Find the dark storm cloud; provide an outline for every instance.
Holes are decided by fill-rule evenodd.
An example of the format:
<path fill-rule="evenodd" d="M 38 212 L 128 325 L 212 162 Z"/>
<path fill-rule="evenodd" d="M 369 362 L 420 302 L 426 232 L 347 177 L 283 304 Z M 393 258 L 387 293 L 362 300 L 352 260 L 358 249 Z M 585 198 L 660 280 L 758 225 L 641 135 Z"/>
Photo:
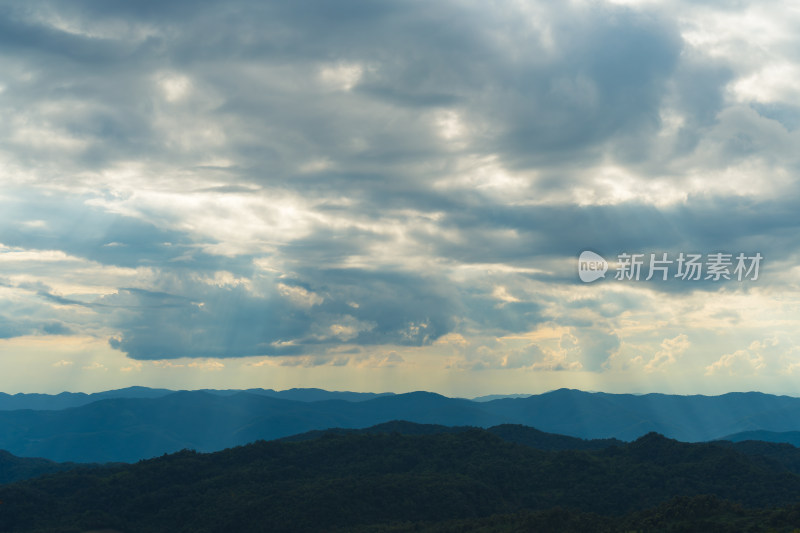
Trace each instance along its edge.
<path fill-rule="evenodd" d="M 319 295 L 312 305 L 298 303 L 272 286 L 265 287 L 269 294 L 257 295 L 243 287 L 219 287 L 182 280 L 176 283 L 175 290 L 192 296 L 191 300 L 179 295 L 128 289 L 120 290 L 117 294 L 104 297 L 96 304 L 115 309 L 112 316 L 122 335 L 111 340 L 111 344 L 136 359 L 157 359 L 183 357 L 235 357 L 253 355 L 291 355 L 318 351 L 318 346 L 346 342 L 366 345 L 391 344 L 417 346 L 431 343 L 452 329 L 452 316 L 456 305 L 445 290 L 421 276 L 351 270 L 308 272 L 309 288 L 293 285 Z"/>
<path fill-rule="evenodd" d="M 525 332 L 549 318 L 538 301 L 501 302 L 491 296 L 491 289 L 456 285 L 436 272 L 397 272 L 356 269 L 323 269 L 312 265 L 338 264 L 351 255 L 359 255 L 382 237 L 368 233 L 337 232 L 327 228 L 283 248 L 280 253 L 297 264 L 295 279 L 270 280 L 262 287 L 267 293 L 259 295 L 244 287 L 224 287 L 182 279 L 182 275 L 224 265 L 241 272 L 251 269 L 249 257 L 221 259 L 215 264 L 204 263 L 170 267 L 171 246 L 146 262 L 174 272 L 162 281 L 167 292 L 126 289 L 88 304 L 39 290 L 42 297 L 59 304 L 87 306 L 109 314 L 120 334 L 111 344 L 139 360 L 187 356 L 212 356 L 281 355 L 314 352 L 318 346 L 343 343 L 425 345 L 454 330 L 459 319 L 464 327 L 494 335 Z M 796 221 L 791 212 L 776 205 L 762 211 L 744 200 L 715 201 L 662 210 L 643 205 L 574 207 L 554 206 L 486 211 L 479 209 L 444 222 L 466 235 L 460 246 L 427 238 L 434 255 L 457 263 L 492 262 L 534 267 L 544 260 L 566 256 L 572 258 L 589 245 L 600 251 L 648 252 L 677 249 L 685 245 L 701 250 L 760 251 L 769 260 L 786 260 L 795 248 Z M 84 244 L 65 243 L 62 250 L 114 265 L 120 258 L 103 252 L 107 232 L 93 242 L 100 252 Z M 276 291 L 276 283 L 299 288 L 320 298 L 310 306 L 295 305 Z M 653 282 L 653 286 L 662 290 L 715 290 L 713 283 L 671 283 L 669 287 Z M 586 337 L 604 353 L 613 349 L 615 336 Z M 554 283 L 577 283 L 574 270 L 555 274 Z M 607 301 L 599 313 L 615 317 L 623 309 L 631 309 L 630 302 L 611 310 Z M 499 228 L 516 230 L 515 236 L 500 240 L 491 231 Z M 127 264 L 142 264 L 141 255 L 147 250 L 132 249 Z M 8 326 L 6 335 L 23 334 L 30 329 Z M 592 322 L 563 318 L 561 323 L 590 326 Z M 600 304 L 574 302 L 570 307 L 579 308 Z M 50 249 L 56 239 L 41 242 L 42 249 Z M 602 361 L 585 361 L 587 368 L 596 368 Z M 126 242 L 122 232 L 115 232 L 115 242 Z M 771 244 L 759 236 L 774 235 Z"/>
<path fill-rule="evenodd" d="M 584 249 L 592 249 L 615 255 L 622 252 L 650 253 L 677 251 L 709 253 L 719 251 L 754 253 L 760 251 L 776 261 L 795 257 L 800 241 L 796 230 L 800 224 L 789 202 L 758 201 L 737 197 L 718 197 L 714 198 L 693 198 L 681 205 L 660 207 L 638 203 L 628 203 L 610 206 L 547 205 L 524 207 L 474 206 L 470 210 L 452 213 L 442 221 L 442 225 L 462 234 L 463 239 L 449 240 L 428 237 L 428 243 L 436 247 L 438 255 L 465 262 L 505 262 L 530 266 L 541 257 L 576 257 Z M 514 230 L 510 233 L 498 233 L 504 230 Z"/>
<path fill-rule="evenodd" d="M 318 353 L 341 344 L 424 346 L 453 331 L 495 336 L 525 332 L 554 317 L 550 307 L 564 303 L 527 288 L 532 279 L 559 287 L 579 283 L 573 267 L 581 250 L 590 249 L 612 257 L 621 252 L 762 252 L 766 265 L 797 259 L 796 190 L 786 190 L 780 200 L 759 200 L 730 193 L 716 195 L 708 177 L 708 193 L 660 207 L 636 194 L 657 178 L 679 191 L 685 184 L 673 159 L 690 158 L 725 116 L 736 126 L 701 163 L 714 170 L 770 151 L 770 136 L 750 126 L 767 117 L 789 128 L 797 121 L 792 106 L 726 108 L 726 91 L 736 72 L 728 60 L 698 52 L 684 41 L 674 19 L 656 11 L 597 5 L 342 0 L 193 2 L 84 0 L 69 2 L 0 2 L 0 155 L 30 188 L 0 190 L 0 244 L 26 250 L 54 250 L 104 266 L 151 269 L 152 276 L 136 287 L 119 280 L 115 293 L 79 298 L 42 285 L 11 284 L 49 305 L 93 309 L 101 326 L 115 330 L 111 345 L 137 359 Z M 606 161 L 625 166 L 636 178 L 630 201 L 581 205 L 567 193 L 596 186 L 586 169 Z M 29 312 L 28 322 L 0 321 L 0 337 L 77 328 L 52 317 L 52 309 Z M 620 344 L 615 333 L 587 331 L 582 339 L 585 367 L 595 371 Z M 456 277 L 459 267 L 492 264 L 540 271 L 487 276 L 478 280 Z M 517 190 L 493 189 L 492 176 L 470 175 L 485 160 L 496 170 L 521 173 Z M 564 307 L 612 317 L 634 304 L 585 302 Z M 281 227 L 283 197 L 296 202 L 303 230 Z M 713 284 L 651 284 L 667 291 L 719 290 Z M 663 141 L 670 113 L 684 116 L 672 142 Z M 584 315 L 556 317 L 567 325 L 595 326 Z M 259 200 L 259 208 L 219 207 L 245 198 Z M 217 202 L 191 202 L 213 196 Z"/>
<path fill-rule="evenodd" d="M 573 22 L 564 20 L 563 32 L 556 37 L 558 50 L 555 60 L 542 66 L 535 60 L 526 68 L 515 68 L 511 80 L 499 80 L 497 100 L 490 105 L 494 112 L 501 111 L 503 134 L 497 137 L 496 152 L 507 152 L 518 167 L 550 163 L 577 156 L 587 161 L 599 155 L 593 148 L 599 143 L 618 137 L 628 146 L 642 134 L 648 135 L 659 127 L 658 108 L 668 88 L 667 83 L 676 65 L 682 44 L 675 30 L 662 22 L 635 15 L 625 11 L 608 13 L 601 8 L 595 16 L 584 16 Z"/>
<path fill-rule="evenodd" d="M 256 181 L 284 180 L 296 160 L 310 154 L 332 158 L 350 167 L 347 173 L 372 164 L 384 165 L 383 176 L 373 176 L 372 191 L 397 184 L 392 167 L 413 160 L 418 164 L 442 159 L 445 148 L 415 111 L 434 108 L 459 111 L 482 127 L 468 147 L 474 153 L 503 154 L 507 165 L 519 168 L 566 157 L 595 158 L 592 147 L 621 135 L 626 142 L 658 127 L 658 107 L 683 46 L 674 28 L 664 21 L 620 9 L 594 8 L 585 13 L 566 6 L 541 8 L 551 22 L 552 43 L 543 43 L 541 35 L 509 11 L 452 3 L 389 2 L 377 4 L 309 1 L 302 5 L 254 2 L 204 3 L 164 2 L 164 6 L 134 7 L 121 3 L 32 3 L 25 9 L 11 9 L 13 30 L 5 33 L 6 54 L 36 74 L 32 80 L 11 85 L 7 98 L 20 104 L 48 102 L 65 104 L 59 116 L 46 119 L 87 144 L 77 156 L 82 165 L 98 166 L 142 154 L 188 163 L 191 154 L 174 149 L 155 124 L 161 114 L 201 112 L 221 124 L 236 124 L 228 147 L 250 171 L 247 178 Z M 195 100 L 169 110 L 154 103 L 153 77 L 169 69 L 190 75 L 200 94 L 214 95 L 212 103 Z M 335 94 L 311 80 L 323 64 L 354 63 L 363 71 L 351 94 Z M 118 25 L 129 30 L 116 37 L 76 35 L 46 24 L 53 17 L 82 22 L 76 26 L 109 33 Z M 425 188 L 425 176 L 403 170 L 403 182 Z M 17 157 L 42 155 L 40 150 L 16 144 Z M 358 181 L 343 179 L 336 186 L 358 190 Z M 351 145 L 354 138 L 364 138 L 364 146 L 355 150 Z M 68 104 L 77 98 L 84 104 L 71 112 Z"/>
<path fill-rule="evenodd" d="M 314 284 L 315 290 L 331 299 L 320 306 L 320 310 L 337 314 L 349 314 L 362 321 L 375 322 L 375 327 L 359 334 L 357 340 L 368 344 L 391 343 L 416 346 L 428 344 L 452 330 L 454 316 L 461 311 L 457 291 L 451 287 L 436 273 L 414 272 L 402 273 L 387 271 L 378 272 L 358 269 L 326 270 L 305 273 L 308 279 L 320 280 Z"/>
<path fill-rule="evenodd" d="M 103 298 L 103 304 L 116 307 L 121 310 L 114 316 L 123 335 L 119 338 L 111 338 L 111 345 L 126 352 L 131 357 L 137 359 L 158 359 L 184 357 L 232 357 L 263 354 L 272 355 L 291 353 L 291 349 L 270 346 L 270 342 L 284 335 L 300 334 L 303 328 L 297 322 L 304 322 L 302 313 L 292 313 L 278 302 L 269 302 L 254 297 L 243 290 L 234 288 L 211 290 L 193 285 L 194 302 L 175 295 L 150 293 L 143 291 L 121 291 L 117 294 Z M 224 324 L 220 324 L 220 317 L 224 317 Z"/>

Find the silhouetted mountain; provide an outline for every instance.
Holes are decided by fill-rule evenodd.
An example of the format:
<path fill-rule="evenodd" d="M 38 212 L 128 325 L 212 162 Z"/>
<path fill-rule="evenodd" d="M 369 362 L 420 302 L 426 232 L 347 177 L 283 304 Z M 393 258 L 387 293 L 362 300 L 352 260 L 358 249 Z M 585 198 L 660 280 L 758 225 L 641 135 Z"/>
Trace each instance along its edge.
<path fill-rule="evenodd" d="M 413 435 L 379 433 L 338 435 L 328 432 L 319 438 L 297 442 L 264 441 L 211 454 L 186 451 L 129 465 L 76 470 L 0 487 L 0 532 L 60 531 L 66 533 L 107 528 L 122 531 L 150 532 L 351 531 L 498 531 L 689 531 L 687 524 L 705 524 L 704 531 L 735 531 L 730 524 L 748 531 L 783 530 L 796 523 L 799 507 L 771 510 L 772 506 L 794 506 L 800 499 L 800 477 L 774 464 L 769 464 L 718 443 L 685 444 L 651 433 L 629 444 L 610 446 L 598 451 L 545 451 L 505 441 L 487 430 L 469 429 L 460 432 Z M 671 529 L 675 523 L 685 529 Z"/>
<path fill-rule="evenodd" d="M 129 387 L 120 389 L 88 394 L 82 393 L 63 392 L 55 395 L 32 393 L 20 393 L 12 395 L 0 392 L 0 410 L 18 410 L 22 409 L 45 410 L 57 410 L 85 405 L 102 399 L 119 398 L 153 398 L 162 397 L 175 391 L 164 389 L 153 389 L 145 387 Z"/>
<path fill-rule="evenodd" d="M 400 420 L 394 420 L 366 428 L 353 429 L 347 428 L 333 428 L 322 430 L 315 430 L 277 439 L 286 442 L 294 442 L 314 440 L 327 436 L 340 435 L 400 434 L 405 435 L 428 435 L 465 432 L 477 428 L 470 426 L 448 426 L 432 424 L 421 424 Z"/>
<path fill-rule="evenodd" d="M 17 457 L 5 451 L 0 450 L 0 484 L 8 483 L 32 478 L 47 474 L 68 470 L 84 465 L 80 465 L 73 463 L 57 463 L 49 460 L 38 458 L 25 458 Z"/>
<path fill-rule="evenodd" d="M 754 431 L 745 431 L 725 436 L 720 440 L 726 440 L 734 442 L 749 441 L 747 440 L 790 444 L 794 446 L 800 446 L 800 431 L 793 431 L 779 432 L 760 430 Z"/>
<path fill-rule="evenodd" d="M 534 428 L 517 424 L 504 424 L 487 429 L 488 431 L 506 441 L 522 444 L 543 450 L 598 450 L 613 446 L 626 444 L 618 439 L 584 439 L 544 432 Z"/>
<path fill-rule="evenodd" d="M 510 424 L 489 427 L 487 431 L 506 441 L 525 445 L 542 450 L 596 450 L 626 443 L 615 439 L 587 440 L 566 436 L 547 433 L 526 426 Z M 467 426 L 448 426 L 429 424 L 420 424 L 399 420 L 396 420 L 361 429 L 334 428 L 325 430 L 316 430 L 286 437 L 279 440 L 290 442 L 312 440 L 331 435 L 354 435 L 387 434 L 418 435 L 451 434 L 473 430 L 478 428 Z"/>
<path fill-rule="evenodd" d="M 21 456 L 37 456 L 59 461 L 83 461 L 88 462 L 133 461 L 189 448 L 204 451 L 213 451 L 262 439 L 273 439 L 320 428 L 338 427 L 351 428 L 364 427 L 399 418 L 421 423 L 430 423 L 443 420 L 456 425 L 487 426 L 505 422 L 504 417 L 485 414 L 475 402 L 422 392 L 380 397 L 360 402 L 333 400 L 314 402 L 299 402 L 248 393 L 220 395 L 202 391 L 183 391 L 152 399 L 118 399 L 102 400 L 80 407 L 55 411 L 36 411 L 28 410 L 0 412 L 0 448 Z"/>
<path fill-rule="evenodd" d="M 800 399 L 748 393 L 714 396 L 622 395 L 584 392 L 564 389 L 532 397 L 478 402 L 425 392 L 390 395 L 364 395 L 357 393 L 328 393 L 314 389 L 282 391 L 290 396 L 306 398 L 302 401 L 277 398 L 266 390 L 247 391 L 181 391 L 154 397 L 100 399 L 78 407 L 50 411 L 36 410 L 0 411 L 0 447 L 20 456 L 44 457 L 55 461 L 132 461 L 188 448 L 204 451 L 213 451 L 262 439 L 274 439 L 325 428 L 363 428 L 395 420 L 434 425 L 488 427 L 512 424 L 536 427 L 539 431 L 521 428 L 519 438 L 549 450 L 561 444 L 546 442 L 546 433 L 585 439 L 610 439 L 631 440 L 652 431 L 685 441 L 706 441 L 747 428 L 789 431 L 800 427 Z M 136 388 L 99 394 L 161 395 L 165 391 Z M 359 401 L 336 399 L 321 400 L 328 395 L 354 398 Z M 577 443 L 564 443 L 565 449 L 576 449 Z M 592 443 L 603 448 L 610 443 Z M 511 426 L 503 431 L 514 433 Z"/>
<path fill-rule="evenodd" d="M 504 395 L 498 394 L 491 394 L 493 395 L 488 395 L 472 398 L 473 401 L 480 402 L 486 402 L 495 400 L 499 399 L 512 398 L 526 398 L 530 396 L 530 394 L 508 394 Z"/>
<path fill-rule="evenodd" d="M 778 443 L 747 440 L 748 441 L 734 442 L 721 440 L 711 442 L 714 444 L 725 447 L 730 447 L 738 452 L 749 456 L 772 466 L 785 469 L 800 475 L 800 449 L 788 443 Z"/>
<path fill-rule="evenodd" d="M 297 401 L 310 402 L 333 400 L 341 400 L 353 402 L 365 401 L 379 397 L 392 395 L 395 393 L 364 393 L 344 391 L 331 391 L 315 388 L 295 388 L 281 391 L 277 391 L 270 389 L 248 389 L 242 392 L 265 395 L 278 398 Z"/>
<path fill-rule="evenodd" d="M 592 439 L 601 438 L 616 438 L 628 441 L 652 431 L 685 441 L 705 441 L 746 430 L 761 429 L 776 431 L 788 431 L 800 429 L 800 398 L 776 396 L 753 392 L 745 393 L 732 393 L 719 396 L 686 396 L 655 394 L 635 395 L 625 394 L 592 393 L 566 389 L 559 390 L 519 399 L 500 399 L 481 404 L 484 411 L 514 419 L 518 423 L 535 427 L 543 431 Z"/>
<path fill-rule="evenodd" d="M 129 387 L 125 388 L 89 394 L 83 393 L 63 392 L 55 395 L 32 393 L 20 393 L 12 395 L 0 393 L 0 410 L 18 410 L 22 409 L 45 410 L 57 410 L 85 405 L 102 399 L 139 398 L 155 398 L 162 397 L 178 391 L 166 389 L 155 389 L 144 387 Z M 330 391 L 314 388 L 296 388 L 280 391 L 269 389 L 254 388 L 245 390 L 230 389 L 226 390 L 202 389 L 202 391 L 217 395 L 228 396 L 244 392 L 278 398 L 307 402 L 330 400 L 362 401 L 382 396 L 392 395 L 394 393 L 363 393 L 343 391 Z"/>

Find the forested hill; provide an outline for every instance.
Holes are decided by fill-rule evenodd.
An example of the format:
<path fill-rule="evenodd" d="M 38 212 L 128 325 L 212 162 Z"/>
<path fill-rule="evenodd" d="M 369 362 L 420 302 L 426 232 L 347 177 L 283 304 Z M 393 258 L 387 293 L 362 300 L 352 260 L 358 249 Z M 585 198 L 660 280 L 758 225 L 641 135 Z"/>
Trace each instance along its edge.
<path fill-rule="evenodd" d="M 185 451 L 133 464 L 96 469 L 79 469 L 0 487 L 0 532 L 60 531 L 65 533 L 101 529 L 134 532 L 362 531 L 618 531 L 667 529 L 689 519 L 692 524 L 713 523 L 715 531 L 767 530 L 788 531 L 800 516 L 800 478 L 786 456 L 783 461 L 738 451 L 731 443 L 685 444 L 651 433 L 629 444 L 613 445 L 597 450 L 547 451 L 505 440 L 487 430 L 471 429 L 457 432 L 409 435 L 398 433 L 326 434 L 314 439 L 293 442 L 263 441 L 210 454 Z M 785 455 L 797 454 L 797 448 L 786 447 Z"/>
<path fill-rule="evenodd" d="M 532 427 L 516 424 L 504 424 L 487 428 L 488 432 L 508 442 L 523 444 L 542 450 L 596 450 L 615 445 L 621 445 L 625 442 L 615 439 L 584 439 L 544 432 Z M 400 420 L 395 420 L 366 428 L 358 429 L 335 428 L 324 430 L 316 430 L 279 439 L 287 442 L 311 440 L 330 435 L 349 435 L 391 433 L 398 433 L 406 435 L 429 435 L 445 433 L 459 433 L 476 429 L 468 426 L 445 426 L 433 424 L 421 424 Z"/>
<path fill-rule="evenodd" d="M 68 470 L 80 466 L 73 463 L 58 463 L 44 459 L 38 458 L 23 458 L 17 457 L 5 451 L 0 450 L 0 484 L 12 482 L 32 478 L 47 474 Z"/>

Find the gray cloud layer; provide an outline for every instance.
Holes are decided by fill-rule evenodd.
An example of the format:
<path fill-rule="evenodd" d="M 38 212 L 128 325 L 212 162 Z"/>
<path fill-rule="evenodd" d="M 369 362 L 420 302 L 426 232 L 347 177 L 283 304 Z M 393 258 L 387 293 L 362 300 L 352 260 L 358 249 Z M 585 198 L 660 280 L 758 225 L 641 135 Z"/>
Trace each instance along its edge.
<path fill-rule="evenodd" d="M 36 289 L 12 271 L 4 285 L 36 295 L 0 317 L 0 337 L 82 331 L 109 336 L 111 345 L 137 359 L 322 353 L 338 344 L 423 346 L 454 332 L 481 337 L 526 332 L 546 321 L 586 326 L 584 368 L 597 370 L 620 343 L 613 331 L 590 331 L 597 323 L 552 311 L 563 303 L 530 283 L 567 288 L 578 283 L 573 260 L 586 248 L 612 256 L 622 252 L 761 252 L 773 266 L 797 260 L 797 106 L 789 100 L 757 101 L 731 95 L 733 83 L 749 76 L 749 63 L 729 52 L 720 54 L 687 38 L 686 22 L 665 9 L 639 10 L 600 4 L 315 1 L 275 2 L 87 1 L 0 3 L 0 166 L 6 186 L 0 196 L 0 243 L 11 249 L 63 252 L 70 260 L 129 270 L 113 289 L 79 297 L 57 287 L 58 271 L 42 269 Z M 664 292 L 733 290 L 730 285 L 674 282 L 646 286 Z M 90 309 L 92 317 L 72 317 L 74 307 Z M 617 316 L 630 305 L 603 311 Z"/>

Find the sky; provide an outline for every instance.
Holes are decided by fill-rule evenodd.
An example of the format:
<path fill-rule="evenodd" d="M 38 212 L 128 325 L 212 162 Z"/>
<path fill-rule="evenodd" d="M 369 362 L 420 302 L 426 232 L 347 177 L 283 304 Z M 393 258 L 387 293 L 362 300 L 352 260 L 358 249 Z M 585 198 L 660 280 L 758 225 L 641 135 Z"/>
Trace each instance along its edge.
<path fill-rule="evenodd" d="M 428 390 L 463 398 L 495 393 L 538 393 L 562 387 L 613 392 L 707 394 L 753 390 L 797 396 L 800 376 L 800 179 L 800 2 L 508 1 L 326 0 L 264 1 L 142 0 L 0 1 L 0 391 L 13 392 L 97 391 L 136 385 L 174 388 L 316 387 L 364 392 Z M 607 261 L 604 278 L 582 282 L 578 258 L 586 250 Z M 682 259 L 695 254 L 700 278 L 681 276 Z M 639 278 L 625 264 L 630 256 L 643 261 Z"/>

